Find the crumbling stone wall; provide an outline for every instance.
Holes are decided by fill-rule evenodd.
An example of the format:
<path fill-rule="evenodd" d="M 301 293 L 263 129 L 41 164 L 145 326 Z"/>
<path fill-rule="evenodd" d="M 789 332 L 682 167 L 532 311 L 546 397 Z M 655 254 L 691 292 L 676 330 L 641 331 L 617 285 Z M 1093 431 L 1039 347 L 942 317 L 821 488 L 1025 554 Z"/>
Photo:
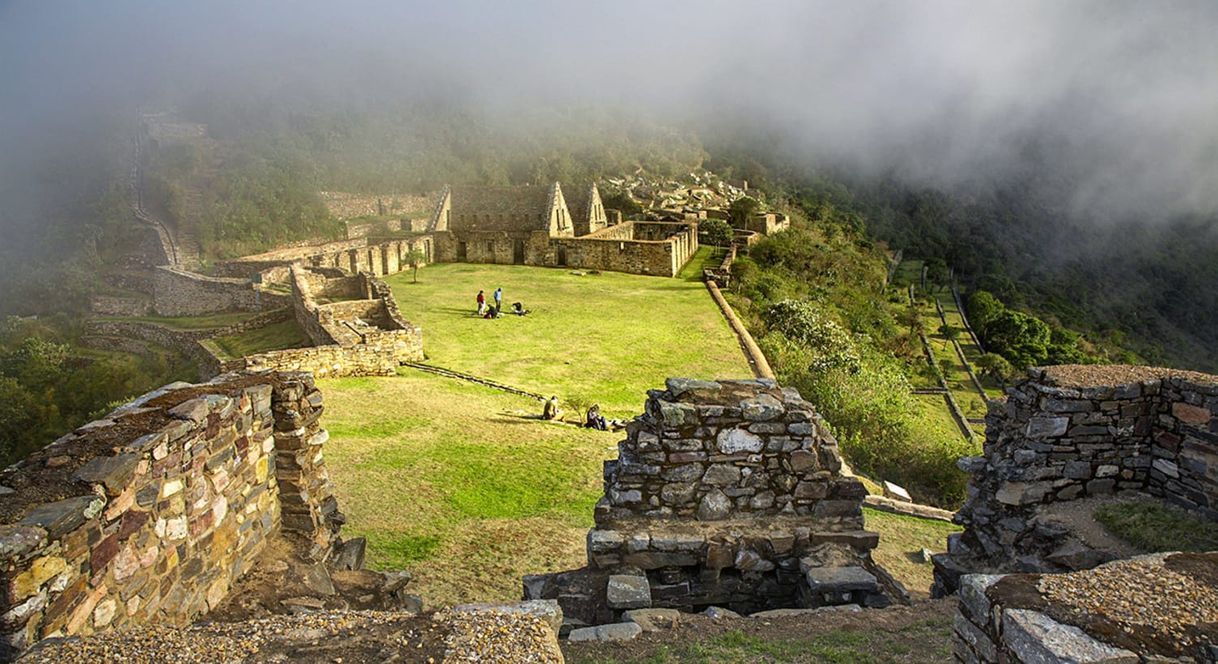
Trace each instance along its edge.
<path fill-rule="evenodd" d="M 224 370 L 253 370 L 308 371 L 319 377 L 394 375 L 401 363 L 418 361 L 423 358 L 422 329 L 404 320 L 388 284 L 365 273 L 352 276 L 335 268 L 308 268 L 294 263 L 291 267 L 293 311 L 297 321 L 316 346 L 278 350 L 220 363 Z M 319 305 L 314 299 L 314 291 L 344 296 L 363 295 L 366 299 Z"/>
<path fill-rule="evenodd" d="M 605 495 L 595 508 L 596 527 L 588 534 L 588 568 L 563 574 L 525 577 L 526 599 L 557 598 L 570 620 L 593 624 L 612 622 L 621 610 L 655 606 L 690 610 L 717 604 L 745 613 L 775 608 L 857 603 L 880 607 L 904 592 L 869 558 L 879 535 L 864 530 L 861 507 L 865 490 L 857 478 L 842 475 L 838 445 L 813 407 L 794 390 L 778 388 L 772 380 L 702 381 L 669 378 L 666 391 L 650 391 L 644 414 L 630 423 L 617 460 L 605 463 Z"/>
<path fill-rule="evenodd" d="M 961 467 L 972 474 L 966 502 L 956 517 L 966 530 L 948 540 L 948 553 L 935 557 L 938 593 L 954 592 L 958 575 L 968 571 L 1048 571 L 1091 567 L 1105 560 L 1104 554 L 1086 550 L 1066 532 L 1036 518 L 1043 506 L 1088 497 L 1127 493 L 1148 493 L 1212 519 L 1218 519 L 1218 377 L 1192 372 L 1129 366 L 1062 366 L 1032 370 L 1028 379 L 1008 389 L 1006 402 L 991 402 L 984 456 L 961 459 Z"/>
<path fill-rule="evenodd" d="M 320 451 L 327 437 L 319 422 L 323 400 L 308 374 L 226 375 L 204 385 L 173 384 L 148 394 L 67 435 L 0 473 L 0 567 L 3 571 L 3 594 L 0 605 L 3 657 L 9 657 L 44 637 L 82 635 L 122 626 L 166 622 L 184 624 L 218 605 L 264 547 L 268 537 L 281 528 L 303 535 L 319 556 L 327 553 L 341 524 Z"/>

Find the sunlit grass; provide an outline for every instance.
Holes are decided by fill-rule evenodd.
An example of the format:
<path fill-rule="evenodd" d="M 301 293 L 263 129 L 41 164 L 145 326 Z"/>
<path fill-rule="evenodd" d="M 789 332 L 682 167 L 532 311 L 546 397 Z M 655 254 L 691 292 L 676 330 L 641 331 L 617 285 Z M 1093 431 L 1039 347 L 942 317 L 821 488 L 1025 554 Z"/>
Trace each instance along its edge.
<path fill-rule="evenodd" d="M 599 403 L 611 418 L 631 416 L 641 408 L 647 389 L 661 387 L 667 377 L 746 378 L 752 375 L 734 335 L 700 282 L 613 273 L 575 275 L 569 270 L 502 265 L 440 264 L 420 269 L 417 285 L 408 272 L 388 277 L 405 318 L 422 326 L 428 363 L 489 378 L 533 392 L 555 395 L 582 404 Z M 496 287 L 503 287 L 505 307 L 518 300 L 533 312 L 525 317 L 507 315 L 495 321 L 473 317 L 476 293 L 482 288 L 489 299 Z"/>

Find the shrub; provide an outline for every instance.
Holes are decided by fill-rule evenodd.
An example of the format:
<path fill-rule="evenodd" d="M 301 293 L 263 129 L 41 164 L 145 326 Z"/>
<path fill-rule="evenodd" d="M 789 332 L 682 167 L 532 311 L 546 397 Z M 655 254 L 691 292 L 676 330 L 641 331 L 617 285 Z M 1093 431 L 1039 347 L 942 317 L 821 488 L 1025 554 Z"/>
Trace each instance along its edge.
<path fill-rule="evenodd" d="M 709 219 L 700 223 L 700 229 L 706 233 L 706 244 L 725 247 L 731 245 L 733 236 L 733 229 L 727 222 L 717 219 Z"/>
<path fill-rule="evenodd" d="M 811 352 L 807 366 L 812 370 L 843 369 L 849 372 L 858 372 L 860 359 L 851 337 L 840 325 L 821 314 L 811 302 L 787 299 L 774 304 L 765 311 L 763 317 L 768 327 Z"/>

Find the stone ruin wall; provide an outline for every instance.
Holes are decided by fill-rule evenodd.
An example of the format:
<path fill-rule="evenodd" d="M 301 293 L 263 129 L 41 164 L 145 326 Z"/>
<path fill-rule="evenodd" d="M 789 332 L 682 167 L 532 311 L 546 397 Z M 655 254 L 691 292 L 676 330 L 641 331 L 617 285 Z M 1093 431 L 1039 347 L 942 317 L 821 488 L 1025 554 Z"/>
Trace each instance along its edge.
<path fill-rule="evenodd" d="M 320 450 L 328 435 L 319 425 L 323 398 L 308 374 L 226 375 L 204 385 L 173 384 L 148 394 L 79 429 L 0 473 L 0 563 L 3 567 L 2 657 L 10 657 L 44 637 L 83 635 L 114 628 L 153 623 L 185 624 L 217 606 L 262 550 L 270 536 L 281 529 L 302 536 L 311 554 L 322 559 L 336 542 L 339 516 Z"/>
<path fill-rule="evenodd" d="M 258 286 L 245 279 L 210 277 L 161 265 L 155 270 L 153 282 L 154 288 L 153 309 L 160 316 L 196 316 L 225 311 L 260 311 L 280 308 L 289 304 L 287 296 L 261 290 Z"/>
<path fill-rule="evenodd" d="M 775 608 L 808 607 L 850 603 L 882 606 L 905 593 L 870 557 L 879 535 L 865 530 L 861 508 L 865 490 L 858 478 L 844 476 L 838 445 L 812 406 L 791 389 L 780 389 L 770 380 L 698 381 L 669 378 L 666 391 L 651 390 L 644 413 L 627 426 L 627 438 L 619 444 L 619 459 L 605 463 L 605 494 L 595 509 L 596 527 L 587 535 L 588 567 L 571 572 L 525 578 L 525 599 L 558 599 L 572 627 L 613 622 L 624 610 L 653 607 L 693 610 L 715 605 L 746 613 Z"/>
<path fill-rule="evenodd" d="M 394 375 L 402 362 L 419 362 L 423 357 L 422 329 L 408 322 L 402 317 L 391 289 L 384 282 L 365 273 L 349 276 L 332 268 L 306 268 L 292 264 L 293 310 L 297 321 L 316 346 L 271 351 L 222 363 L 223 370 L 309 371 L 319 378 L 347 376 Z M 314 289 L 333 295 L 365 295 L 370 299 L 321 305 L 314 301 Z M 355 328 L 347 323 L 353 315 L 375 324 L 376 328 Z M 339 285 L 330 286 L 331 280 Z"/>
<path fill-rule="evenodd" d="M 961 459 L 961 467 L 971 473 L 967 501 L 956 517 L 966 530 L 948 540 L 948 552 L 935 557 L 936 593 L 953 593 L 958 575 L 970 571 L 1052 571 L 1091 567 L 1105 560 L 1103 554 L 1085 550 L 1069 535 L 1040 522 L 1034 517 L 1042 506 L 1094 496 L 1141 493 L 1157 497 L 1211 519 L 1218 519 L 1218 377 L 1191 372 L 1135 367 L 1053 367 L 1031 370 L 1029 379 L 1009 389 L 1006 402 L 991 402 L 984 456 Z M 1100 373 L 1099 380 L 1071 381 L 1070 374 L 1082 370 Z"/>
<path fill-rule="evenodd" d="M 555 238 L 550 240 L 551 247 L 547 254 L 546 265 L 555 266 L 559 264 L 557 252 L 560 247 L 565 252 L 566 266 L 579 269 L 612 271 L 646 275 L 675 277 L 698 249 L 697 223 L 671 223 L 631 221 L 611 226 L 586 236 L 575 238 Z"/>

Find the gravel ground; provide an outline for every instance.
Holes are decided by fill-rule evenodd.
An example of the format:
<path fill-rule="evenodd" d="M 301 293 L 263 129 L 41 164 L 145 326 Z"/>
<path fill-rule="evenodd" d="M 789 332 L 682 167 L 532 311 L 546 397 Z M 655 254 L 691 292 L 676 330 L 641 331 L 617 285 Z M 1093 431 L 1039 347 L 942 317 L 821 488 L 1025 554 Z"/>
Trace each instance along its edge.
<path fill-rule="evenodd" d="M 1191 652 L 1200 644 L 1213 642 L 1213 631 L 1218 622 L 1218 588 L 1212 583 L 1218 571 L 1218 558 L 1201 555 L 1168 555 L 1115 562 L 1087 571 L 1040 576 L 1037 587 L 1044 599 L 1052 603 L 1055 617 L 1067 617 L 1069 622 L 1100 629 L 1103 640 L 1120 641 L 1126 648 L 1136 643 L 1144 647 L 1131 649 L 1142 652 L 1153 649 L 1163 654 L 1181 655 Z"/>
<path fill-rule="evenodd" d="M 1213 384 L 1218 383 L 1218 376 L 1183 370 L 1127 365 L 1062 365 L 1045 368 L 1045 374 L 1055 384 L 1062 387 L 1074 387 L 1078 388 L 1133 384 L 1148 380 L 1159 380 L 1167 378 L 1180 378 L 1199 383 Z"/>
<path fill-rule="evenodd" d="M 435 664 L 482 662 L 545 664 L 563 661 L 550 626 L 534 616 L 485 611 L 474 614 L 454 614 L 447 612 L 418 616 L 400 612 L 362 611 L 323 611 L 292 615 L 282 615 L 230 623 L 203 623 L 184 628 L 157 626 L 112 632 L 82 639 L 69 639 L 45 643 L 22 659 L 22 663 L 92 664 L 103 662 L 153 664 L 189 662 L 228 663 L 281 662 L 325 662 L 331 664 L 371 662 L 425 662 Z"/>

